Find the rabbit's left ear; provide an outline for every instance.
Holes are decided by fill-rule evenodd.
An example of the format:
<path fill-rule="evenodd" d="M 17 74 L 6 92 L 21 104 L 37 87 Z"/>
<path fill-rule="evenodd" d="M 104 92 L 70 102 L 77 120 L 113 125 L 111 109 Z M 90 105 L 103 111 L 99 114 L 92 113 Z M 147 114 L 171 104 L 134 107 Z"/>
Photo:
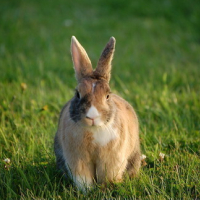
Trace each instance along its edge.
<path fill-rule="evenodd" d="M 72 36 L 71 45 L 71 52 L 74 66 L 76 78 L 78 82 L 84 77 L 89 76 L 92 72 L 93 71 L 91 62 L 85 50 L 78 41 L 75 36 Z"/>
<path fill-rule="evenodd" d="M 111 37 L 105 48 L 102 53 L 98 62 L 96 70 L 95 69 L 94 74 L 98 74 L 99 75 L 107 81 L 109 82 L 111 74 L 111 64 L 113 57 L 115 49 L 115 43 L 116 41 L 114 37 Z"/>

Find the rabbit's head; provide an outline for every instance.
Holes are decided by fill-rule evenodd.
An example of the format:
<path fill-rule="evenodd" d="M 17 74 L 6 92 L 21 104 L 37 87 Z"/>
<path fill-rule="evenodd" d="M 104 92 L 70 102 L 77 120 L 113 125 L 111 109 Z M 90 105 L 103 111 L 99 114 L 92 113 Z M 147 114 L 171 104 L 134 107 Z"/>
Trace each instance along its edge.
<path fill-rule="evenodd" d="M 91 62 L 86 52 L 74 36 L 72 36 L 71 50 L 75 72 L 75 75 L 78 82 L 78 85 L 76 89 L 75 95 L 71 101 L 70 110 L 70 117 L 74 122 L 79 123 L 79 125 L 99 127 L 105 125 L 110 122 L 112 118 L 114 110 L 112 99 L 112 93 L 111 95 L 109 84 L 111 68 L 111 62 L 113 57 L 115 46 L 115 38 L 111 37 L 105 48 L 102 53 L 95 70 L 93 70 Z"/>

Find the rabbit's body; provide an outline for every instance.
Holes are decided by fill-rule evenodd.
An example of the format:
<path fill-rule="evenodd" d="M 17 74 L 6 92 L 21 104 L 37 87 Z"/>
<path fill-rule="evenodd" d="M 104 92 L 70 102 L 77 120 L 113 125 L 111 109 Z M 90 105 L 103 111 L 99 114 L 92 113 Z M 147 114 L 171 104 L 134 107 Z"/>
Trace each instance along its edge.
<path fill-rule="evenodd" d="M 139 132 L 137 116 L 130 104 L 120 97 L 114 94 L 110 93 L 110 89 L 108 83 L 110 75 L 102 76 L 103 71 L 78 71 L 77 65 L 82 62 L 86 67 L 90 64 L 87 56 L 78 42 L 74 38 L 76 47 L 72 47 L 72 52 L 75 68 L 76 76 L 78 80 L 78 84 L 77 91 L 74 97 L 66 104 L 61 112 L 58 128 L 55 138 L 55 152 L 57 159 L 57 166 L 69 175 L 74 181 L 79 188 L 83 189 L 84 185 L 89 186 L 95 182 L 102 183 L 106 181 L 114 181 L 118 182 L 122 180 L 123 175 L 126 169 L 130 176 L 134 176 L 138 171 L 140 167 L 140 155 Z M 114 50 L 112 41 L 109 42 L 106 48 L 113 52 L 110 56 L 112 56 Z M 106 66 L 110 64 L 112 57 L 109 61 L 103 60 L 102 64 Z M 78 57 L 82 61 L 77 64 L 75 60 Z M 105 49 L 102 55 L 105 60 Z M 106 56 L 109 52 L 107 49 Z"/>

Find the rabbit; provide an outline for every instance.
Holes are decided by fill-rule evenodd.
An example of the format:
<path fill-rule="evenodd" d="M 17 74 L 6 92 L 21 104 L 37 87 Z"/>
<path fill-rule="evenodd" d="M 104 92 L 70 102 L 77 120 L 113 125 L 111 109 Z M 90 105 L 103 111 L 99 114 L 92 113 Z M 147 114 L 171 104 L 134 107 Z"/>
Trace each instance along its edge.
<path fill-rule="evenodd" d="M 115 38 L 111 37 L 101 55 L 95 70 L 93 70 L 91 62 L 85 50 L 74 36 L 72 36 L 71 45 L 71 51 L 75 74 L 78 84 L 76 88 L 74 97 L 66 103 L 61 112 L 58 125 L 58 129 L 54 141 L 54 151 L 55 151 L 57 167 L 71 178 L 78 189 L 84 191 L 84 188 L 91 188 L 95 183 L 99 184 L 103 184 L 107 182 L 122 182 L 125 172 L 131 177 L 135 177 L 138 173 L 141 165 L 140 152 L 139 129 L 139 125 L 137 116 L 134 110 L 130 104 L 122 98 L 117 95 L 112 93 L 109 84 L 111 76 L 111 63 L 115 48 Z"/>

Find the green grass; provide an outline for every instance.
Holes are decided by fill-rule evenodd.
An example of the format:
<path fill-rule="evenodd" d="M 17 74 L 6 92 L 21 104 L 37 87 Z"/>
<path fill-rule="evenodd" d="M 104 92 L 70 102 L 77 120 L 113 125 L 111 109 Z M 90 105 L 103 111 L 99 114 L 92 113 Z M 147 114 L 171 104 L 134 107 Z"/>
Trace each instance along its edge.
<path fill-rule="evenodd" d="M 198 0 L 191 1 L 183 0 L 140 1 L 100 0 L 91 2 L 86 0 L 71 1 L 59 0 L 55 1 L 35 0 L 23 0 L 15 1 L 1 0 L 0 5 L 0 155 L 0 198 L 5 199 L 64 199 L 86 198 L 93 199 L 113 198 L 160 199 L 200 199 L 200 38 L 200 4 Z M 76 84 L 70 53 L 70 40 L 72 35 L 75 35 L 87 51 L 95 67 L 101 52 L 110 37 L 114 36 L 117 41 L 115 56 L 113 63 L 111 86 L 112 90 L 128 100 L 134 107 L 138 114 L 140 122 L 140 133 L 142 152 L 147 156 L 146 161 L 147 165 L 142 167 L 139 178 L 130 181 L 127 176 L 123 183 L 110 185 L 106 188 L 98 186 L 85 195 L 78 191 L 56 171 L 53 141 L 61 108 L 73 95 Z M 159 159 L 160 151 L 166 155 L 162 163 Z M 20 83 L 26 83 L 27 89 L 23 91 Z M 4 158 L 10 158 L 10 164 L 4 162 Z"/>

